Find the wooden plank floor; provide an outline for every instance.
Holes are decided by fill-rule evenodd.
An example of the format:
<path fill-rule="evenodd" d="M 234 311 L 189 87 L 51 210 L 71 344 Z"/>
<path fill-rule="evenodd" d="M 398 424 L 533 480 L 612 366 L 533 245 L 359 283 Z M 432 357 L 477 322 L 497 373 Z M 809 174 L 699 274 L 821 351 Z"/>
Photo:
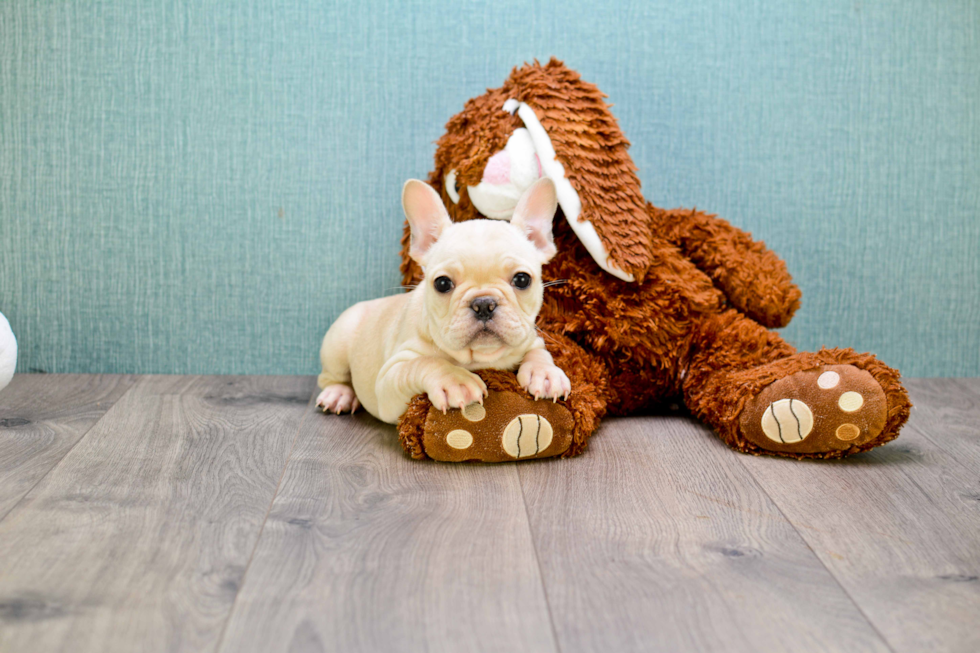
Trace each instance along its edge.
<path fill-rule="evenodd" d="M 684 415 L 607 420 L 583 458 L 496 465 L 455 465 L 413 462 L 400 452 L 393 429 L 366 416 L 326 417 L 313 410 L 313 377 L 215 377 L 19 375 L 0 395 L 0 651 L 563 651 L 980 651 L 980 379 L 914 379 L 907 381 L 916 408 L 900 439 L 882 448 L 841 462 L 804 462 L 738 455 L 728 450 L 709 430 Z"/>

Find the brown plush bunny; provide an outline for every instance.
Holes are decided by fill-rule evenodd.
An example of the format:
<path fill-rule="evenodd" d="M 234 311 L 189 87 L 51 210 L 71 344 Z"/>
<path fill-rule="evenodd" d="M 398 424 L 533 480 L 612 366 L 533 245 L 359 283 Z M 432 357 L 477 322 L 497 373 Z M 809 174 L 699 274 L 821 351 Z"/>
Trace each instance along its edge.
<path fill-rule="evenodd" d="M 508 219 L 522 191 L 542 175 L 552 178 L 558 190 L 560 211 L 553 224 L 558 253 L 542 272 L 548 287 L 538 324 L 550 352 L 572 380 L 572 395 L 559 403 L 535 401 L 520 389 L 511 371 L 481 371 L 491 391 L 486 403 L 443 414 L 432 409 L 424 395 L 414 398 L 398 429 L 404 448 L 415 458 L 498 461 L 582 453 L 604 414 L 623 415 L 647 410 L 665 402 L 681 402 L 738 451 L 804 458 L 836 458 L 876 447 L 896 437 L 912 406 L 895 370 L 870 355 L 843 348 L 800 353 L 769 328 L 786 326 L 799 305 L 800 295 L 782 261 L 762 244 L 718 217 L 689 209 L 659 209 L 644 200 L 626 141 L 599 90 L 554 58 L 546 65 L 534 64 L 515 69 L 503 85 L 467 102 L 462 112 L 451 118 L 439 143 L 429 181 L 440 193 L 454 222 L 479 218 Z M 409 232 L 404 230 L 401 268 L 406 284 L 425 282 L 421 271 L 407 255 Z"/>

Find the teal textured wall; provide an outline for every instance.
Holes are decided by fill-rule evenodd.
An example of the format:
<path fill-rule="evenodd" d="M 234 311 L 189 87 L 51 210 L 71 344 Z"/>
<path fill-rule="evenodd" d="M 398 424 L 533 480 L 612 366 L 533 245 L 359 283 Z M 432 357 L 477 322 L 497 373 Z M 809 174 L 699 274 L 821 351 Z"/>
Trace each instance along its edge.
<path fill-rule="evenodd" d="M 784 335 L 803 349 L 835 344 L 874 351 L 909 375 L 978 375 L 980 370 L 980 6 L 977 0 L 766 2 L 732 0 L 604 3 L 579 0 L 495 3 L 259 0 L 224 2 L 7 1 L 0 4 L 0 306 L 21 338 L 20 368 L 62 372 L 316 373 L 318 342 L 332 319 L 352 302 L 393 292 L 398 284 L 399 190 L 406 177 L 426 175 L 442 125 L 470 97 L 502 82 L 514 64 L 555 54 L 607 92 L 627 136 L 648 198 L 662 206 L 692 205 L 718 213 L 764 240 L 787 260 L 804 293 L 803 307 Z"/>

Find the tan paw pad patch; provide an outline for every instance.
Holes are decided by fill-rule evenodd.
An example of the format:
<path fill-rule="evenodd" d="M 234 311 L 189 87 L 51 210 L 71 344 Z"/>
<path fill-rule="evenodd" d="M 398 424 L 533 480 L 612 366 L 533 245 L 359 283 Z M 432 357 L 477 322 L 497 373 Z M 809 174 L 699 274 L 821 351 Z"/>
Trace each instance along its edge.
<path fill-rule="evenodd" d="M 771 404 L 764 413 L 761 422 L 762 430 L 769 439 L 781 443 L 792 443 L 801 441 L 809 435 L 813 427 L 813 414 L 809 407 L 803 401 L 792 399 L 781 399 Z"/>
<path fill-rule="evenodd" d="M 840 375 L 836 372 L 832 371 L 828 371 L 823 373 L 819 376 L 817 381 L 818 385 L 821 389 L 831 389 L 837 386 L 840 381 Z"/>
<path fill-rule="evenodd" d="M 846 423 L 839 426 L 836 430 L 836 437 L 843 441 L 850 441 L 856 439 L 860 434 L 860 428 L 853 424 Z"/>
<path fill-rule="evenodd" d="M 462 416 L 466 419 L 472 422 L 478 422 L 483 420 L 486 416 L 486 409 L 479 403 L 475 402 L 466 406 L 462 411 Z"/>
<path fill-rule="evenodd" d="M 846 412 L 851 413 L 859 410 L 864 403 L 864 399 L 860 393 L 849 391 L 843 393 L 838 400 L 838 405 L 840 409 Z"/>
<path fill-rule="evenodd" d="M 525 414 L 514 418 L 503 431 L 502 446 L 504 451 L 515 458 L 520 458 L 533 456 L 544 450 L 551 444 L 553 433 L 552 427 L 546 418 L 533 414 Z"/>
<path fill-rule="evenodd" d="M 473 437 L 471 433 L 462 429 L 456 429 L 447 433 L 446 440 L 447 444 L 455 449 L 461 450 L 469 448 L 473 443 Z"/>

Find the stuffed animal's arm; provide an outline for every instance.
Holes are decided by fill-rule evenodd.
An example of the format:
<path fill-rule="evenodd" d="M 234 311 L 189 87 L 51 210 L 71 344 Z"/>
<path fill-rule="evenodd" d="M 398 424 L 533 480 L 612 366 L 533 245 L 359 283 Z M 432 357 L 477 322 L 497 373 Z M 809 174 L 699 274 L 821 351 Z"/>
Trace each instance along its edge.
<path fill-rule="evenodd" d="M 787 325 L 800 304 L 801 292 L 793 282 L 784 262 L 761 242 L 753 240 L 751 235 L 733 226 L 723 219 L 694 210 L 680 209 L 665 211 L 651 207 L 655 233 L 662 234 L 673 243 L 724 292 L 731 304 L 749 317 L 769 328 L 777 328 Z"/>

